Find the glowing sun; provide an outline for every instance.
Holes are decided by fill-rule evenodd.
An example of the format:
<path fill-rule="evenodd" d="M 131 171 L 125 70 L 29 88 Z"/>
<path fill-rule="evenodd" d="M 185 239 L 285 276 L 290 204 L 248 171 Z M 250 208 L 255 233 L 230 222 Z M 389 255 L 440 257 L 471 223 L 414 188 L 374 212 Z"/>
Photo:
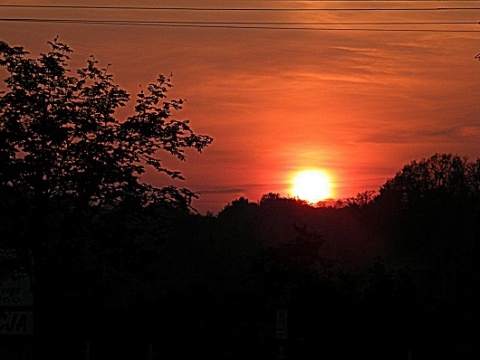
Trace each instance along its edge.
<path fill-rule="evenodd" d="M 329 177 L 324 172 L 317 170 L 305 170 L 296 174 L 292 180 L 293 186 L 291 190 L 292 196 L 313 204 L 330 197 L 331 195 L 331 185 Z"/>

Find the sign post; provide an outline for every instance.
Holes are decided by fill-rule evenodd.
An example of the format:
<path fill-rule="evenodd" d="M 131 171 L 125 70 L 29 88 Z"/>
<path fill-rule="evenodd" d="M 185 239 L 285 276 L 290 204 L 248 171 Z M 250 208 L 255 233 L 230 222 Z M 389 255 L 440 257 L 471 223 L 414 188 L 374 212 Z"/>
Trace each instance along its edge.
<path fill-rule="evenodd" d="M 0 283 L 0 335 L 33 335 L 33 296 L 30 285 L 29 279 L 26 275 L 17 279 L 7 279 Z"/>
<path fill-rule="evenodd" d="M 279 343 L 278 346 L 278 351 L 277 360 L 283 360 L 287 358 L 284 352 L 284 348 L 283 343 L 287 340 L 288 332 L 288 314 L 287 310 L 277 310 L 276 329 L 276 337 Z"/>
<path fill-rule="evenodd" d="M 33 358 L 33 314 L 33 296 L 28 275 L 7 279 L 0 281 L 0 359 L 5 360 L 32 360 Z"/>
<path fill-rule="evenodd" d="M 287 310 L 277 310 L 277 317 L 276 334 L 276 338 L 280 340 L 286 340 L 288 334 L 287 330 L 288 330 L 287 324 L 288 320 L 288 315 Z"/>

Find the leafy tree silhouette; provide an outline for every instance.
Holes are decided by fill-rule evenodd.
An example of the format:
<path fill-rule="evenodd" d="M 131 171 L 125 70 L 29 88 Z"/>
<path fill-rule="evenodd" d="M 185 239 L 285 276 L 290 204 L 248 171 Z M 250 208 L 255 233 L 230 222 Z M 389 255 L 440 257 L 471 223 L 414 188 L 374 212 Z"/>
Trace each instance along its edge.
<path fill-rule="evenodd" d="M 439 202 L 443 201 L 456 199 L 462 201 L 469 198 L 474 200 L 476 196 L 479 197 L 479 185 L 478 164 L 471 162 L 466 158 L 451 154 L 438 154 L 438 153 L 426 159 L 416 160 L 405 166 L 391 179 L 386 182 L 380 189 L 380 195 L 387 195 L 387 193 L 395 193 L 399 201 L 406 203 L 415 204 L 419 206 L 425 205 L 429 201 L 435 201 Z"/>
<path fill-rule="evenodd" d="M 167 99 L 167 93 L 172 86 L 170 77 L 159 75 L 157 80 L 137 95 L 133 115 L 120 119 L 115 118 L 115 111 L 129 102 L 130 95 L 113 82 L 113 76 L 107 68 L 100 68 L 94 56 L 89 58 L 85 67 L 77 70 L 74 76 L 68 66 L 70 47 L 56 38 L 49 43 L 50 50 L 34 59 L 20 46 L 12 46 L 0 40 L 0 65 L 8 74 L 5 80 L 7 90 L 0 93 L 0 196 L 2 203 L 2 214 L 13 220 L 9 205 L 16 204 L 13 212 L 21 216 L 10 226 L 4 225 L 6 237 L 1 245 L 15 248 L 28 260 L 35 296 L 36 306 L 41 306 L 41 294 L 46 260 L 55 245 L 62 242 L 65 229 L 74 218 L 80 227 L 82 216 L 92 217 L 95 212 L 104 212 L 120 206 L 126 209 L 139 209 L 148 205 L 169 204 L 174 207 L 191 210 L 191 199 L 197 196 L 190 190 L 170 185 L 156 187 L 142 181 L 141 175 L 149 169 L 173 179 L 183 179 L 182 173 L 164 167 L 158 153 L 168 154 L 181 161 L 186 160 L 185 148 L 191 148 L 200 152 L 213 141 L 211 137 L 194 133 L 188 120 L 177 120 L 172 117 L 174 112 L 182 109 L 184 99 Z M 71 232 L 82 230 L 72 227 Z"/>
<path fill-rule="evenodd" d="M 375 200 L 377 206 L 384 208 L 386 212 L 391 214 L 398 226 L 394 226 L 397 233 L 392 235 L 398 250 L 402 247 L 404 252 L 415 254 L 420 258 L 432 260 L 448 253 L 456 252 L 460 250 L 467 251 L 467 247 L 471 247 L 473 234 L 475 230 L 475 210 L 480 199 L 480 182 L 478 162 L 469 162 L 466 158 L 450 154 L 435 154 L 429 158 L 411 162 L 382 186 Z M 461 239 L 468 240 L 468 243 L 460 243 Z"/>
<path fill-rule="evenodd" d="M 148 166 L 173 178 L 184 179 L 180 173 L 163 167 L 161 160 L 155 156 L 161 149 L 181 160 L 185 160 L 184 148 L 194 148 L 200 152 L 213 141 L 210 137 L 193 133 L 187 120 L 182 121 L 171 119 L 172 112 L 182 108 L 183 99 L 166 101 L 167 93 L 172 86 L 170 79 L 160 74 L 155 84 L 149 84 L 146 94 L 143 90 L 137 95 L 135 114 L 121 121 L 114 117 L 114 112 L 127 104 L 130 95 L 113 82 L 113 77 L 106 68 L 98 68 L 98 61 L 90 57 L 85 68 L 77 70 L 77 76 L 68 76 L 67 59 L 72 50 L 56 39 L 50 43 L 51 51 L 41 55 L 38 60 L 27 58 L 28 53 L 20 47 L 11 47 L 4 42 L 0 43 L 1 65 L 11 75 L 5 80 L 9 91 L 2 94 L 0 101 L 1 141 L 0 153 L 2 159 L 0 185 L 2 190 L 14 186 L 21 186 L 45 206 L 51 198 L 74 198 L 76 205 L 113 205 L 123 201 L 134 200 L 143 204 L 158 201 L 168 201 L 187 207 L 193 193 L 186 189 L 178 189 L 172 186 L 157 188 L 140 181 L 140 176 Z"/>

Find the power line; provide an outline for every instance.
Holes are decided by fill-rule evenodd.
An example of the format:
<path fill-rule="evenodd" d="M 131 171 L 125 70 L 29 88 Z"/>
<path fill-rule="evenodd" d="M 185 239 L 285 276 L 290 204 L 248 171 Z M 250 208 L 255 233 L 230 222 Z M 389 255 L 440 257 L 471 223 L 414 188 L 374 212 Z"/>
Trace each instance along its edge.
<path fill-rule="evenodd" d="M 220 8 L 204 7 L 157 7 L 135 6 L 107 6 L 103 5 L 99 6 L 79 5 L 16 5 L 8 4 L 6 5 L 0 5 L 0 8 L 27 8 L 32 9 L 36 8 L 45 9 L 76 9 L 99 10 L 141 10 L 174 11 L 192 11 L 227 12 L 227 11 L 240 12 L 295 12 L 350 11 L 461 11 L 476 11 L 480 10 L 480 7 L 437 7 L 393 8 L 378 7 L 370 8 L 311 8 L 252 8 L 224 7 Z"/>
<path fill-rule="evenodd" d="M 214 28 L 237 29 L 251 29 L 274 30 L 302 30 L 325 31 L 356 31 L 379 32 L 422 32 L 445 33 L 479 33 L 480 30 L 452 29 L 415 29 L 411 28 L 395 29 L 358 27 L 343 27 L 329 28 L 324 26 L 366 26 L 409 25 L 417 26 L 426 25 L 478 25 L 478 22 L 429 22 L 419 23 L 409 22 L 387 23 L 351 22 L 353 23 L 271 23 L 249 22 L 191 22 L 165 21 L 105 20 L 67 19 L 24 18 L 0 18 L 0 22 L 50 23 L 96 25 L 127 26 L 147 26 L 170 27 Z"/>
<path fill-rule="evenodd" d="M 18 19 L 0 18 L 0 22 L 16 22 L 39 23 L 81 24 L 90 25 L 138 26 L 181 27 L 208 28 L 241 29 L 283 30 L 302 30 L 325 31 L 362 31 L 385 32 L 424 32 L 447 33 L 478 33 L 480 30 L 428 29 L 390 29 L 342 27 L 340 28 L 315 27 L 309 26 L 272 26 L 265 23 L 247 23 L 243 24 L 239 23 L 221 23 L 181 22 L 154 21 L 114 20 L 97 20 L 75 19 L 32 19 L 26 18 Z M 352 25 L 359 25 L 372 26 L 377 25 L 374 23 L 333 23 L 337 26 Z M 475 22 L 469 23 L 457 22 L 456 25 L 479 24 Z M 421 25 L 417 24 L 404 23 L 400 25 Z M 320 26 L 329 26 L 326 23 Z M 441 25 L 447 25 L 446 22 Z M 452 25 L 455 23 L 448 23 Z"/>
<path fill-rule="evenodd" d="M 251 21 L 165 21 L 127 20 L 101 20 L 79 19 L 53 19 L 31 18 L 17 18 L 13 19 L 9 18 L 0 18 L 0 21 L 29 22 L 29 21 L 64 22 L 84 22 L 97 24 L 110 23 L 114 24 L 151 25 L 227 25 L 231 26 L 240 25 L 250 25 L 267 26 L 271 25 L 275 26 L 279 25 L 292 26 L 331 26 L 352 25 L 375 26 L 386 26 L 409 25 L 421 26 L 425 25 L 429 26 L 434 25 L 479 25 L 479 22 L 475 21 L 438 21 L 416 22 L 410 22 L 406 21 L 402 22 L 279 22 L 271 21 L 267 22 Z"/>

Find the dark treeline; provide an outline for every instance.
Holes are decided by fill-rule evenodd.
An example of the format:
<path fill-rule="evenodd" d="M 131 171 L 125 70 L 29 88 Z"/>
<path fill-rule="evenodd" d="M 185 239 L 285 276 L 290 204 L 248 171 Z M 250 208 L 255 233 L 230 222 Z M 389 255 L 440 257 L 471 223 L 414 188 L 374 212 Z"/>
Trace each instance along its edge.
<path fill-rule="evenodd" d="M 91 343 L 92 358 L 147 358 L 147 344 L 152 344 L 158 358 L 205 356 L 212 359 L 276 358 L 281 344 L 289 359 L 325 358 L 406 359 L 410 350 L 416 360 L 478 355 L 478 213 L 480 201 L 480 160 L 474 162 L 449 154 L 437 154 L 430 158 L 411 162 L 384 184 L 377 193 L 364 193 L 330 207 L 313 207 L 297 200 L 266 193 L 258 203 L 240 198 L 225 206 L 217 216 L 203 216 L 178 206 L 156 204 L 135 207 L 131 204 L 104 209 L 95 207 L 80 213 L 63 204 L 44 216 L 46 233 L 37 235 L 49 239 L 42 268 L 42 304 L 40 308 L 42 349 L 52 359 L 83 359 L 86 341 Z M 3 272 L 29 266 L 22 259 L 22 247 L 18 245 L 31 224 L 26 199 L 12 194 L 1 201 L 1 231 L 4 248 L 19 249 L 17 258 L 6 257 L 1 263 Z M 278 310 L 288 310 L 288 335 L 286 339 L 276 339 L 276 316 Z"/>

